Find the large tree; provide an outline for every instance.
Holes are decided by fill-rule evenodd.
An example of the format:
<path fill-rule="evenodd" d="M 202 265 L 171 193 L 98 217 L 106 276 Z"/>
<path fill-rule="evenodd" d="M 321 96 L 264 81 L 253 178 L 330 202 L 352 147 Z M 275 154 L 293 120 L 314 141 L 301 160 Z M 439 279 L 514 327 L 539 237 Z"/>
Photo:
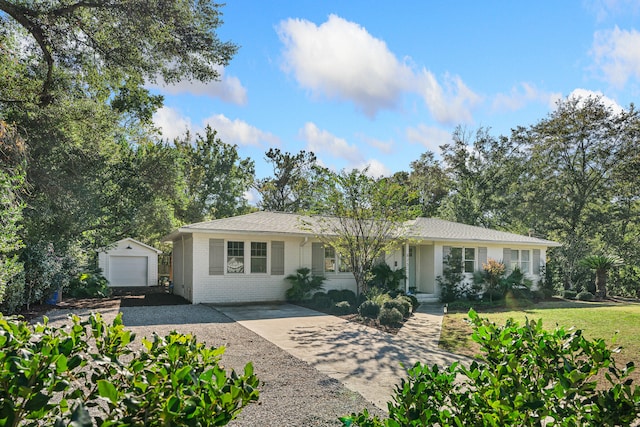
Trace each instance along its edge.
<path fill-rule="evenodd" d="M 180 160 L 185 182 L 183 189 L 186 200 L 186 206 L 177 206 L 176 213 L 179 220 L 187 223 L 227 217 L 247 212 L 249 208 L 245 195 L 250 188 L 254 181 L 254 161 L 248 158 L 243 159 L 238 155 L 237 146 L 228 144 L 219 139 L 215 130 L 206 127 L 204 134 L 197 134 L 194 142 L 188 134 L 183 138 L 175 141 L 176 146 L 180 153 Z"/>
<path fill-rule="evenodd" d="M 261 197 L 258 207 L 264 210 L 286 212 L 299 212 L 309 210 L 315 202 L 316 198 L 314 194 L 318 188 L 319 176 L 323 170 L 316 163 L 317 159 L 314 153 L 303 150 L 296 154 L 284 152 L 277 148 L 270 148 L 266 154 L 266 160 L 273 166 L 273 176 L 261 179 L 256 181 L 255 187 Z"/>
<path fill-rule="evenodd" d="M 367 283 L 371 269 L 384 253 L 397 247 L 406 236 L 407 229 L 402 222 L 415 218 L 420 212 L 412 202 L 413 196 L 406 188 L 388 178 L 374 179 L 367 175 L 367 170 L 361 171 L 355 169 L 349 172 L 345 171 L 328 175 L 326 184 L 327 194 L 321 206 L 318 207 L 320 215 L 312 217 L 304 226 L 314 232 L 324 244 L 333 247 L 343 263 L 352 271 L 356 282 L 358 294 L 367 290 Z"/>
<path fill-rule="evenodd" d="M 79 0 L 0 0 L 0 24 L 8 35 L 19 39 L 19 44 L 3 45 L 5 59 L 20 63 L 27 74 L 20 77 L 8 93 L 2 93 L 2 100 L 30 102 L 34 101 L 43 107 L 55 101 L 62 86 L 68 85 L 106 100 L 112 92 L 118 92 L 129 83 L 134 83 L 139 88 L 144 82 L 162 80 L 168 83 L 174 83 L 184 79 L 204 81 L 216 80 L 219 76 L 219 67 L 227 64 L 237 49 L 233 43 L 219 41 L 214 30 L 222 23 L 218 5 L 209 1 L 135 0 L 124 1 L 118 0 L 85 1 Z"/>
<path fill-rule="evenodd" d="M 512 140 L 520 150 L 529 154 L 526 179 L 523 183 L 531 197 L 522 203 L 527 206 L 523 212 L 537 228 L 550 237 L 564 243 L 564 247 L 556 252 L 562 265 L 564 285 L 572 287 L 585 278 L 585 271 L 578 262 L 595 249 L 616 249 L 601 245 L 611 238 L 604 236 L 614 219 L 618 229 L 616 234 L 623 240 L 628 226 L 637 223 L 638 193 L 632 182 L 625 182 L 630 165 L 637 161 L 640 144 L 640 117 L 632 105 L 629 110 L 617 110 L 606 104 L 601 97 L 571 97 L 559 102 L 556 109 L 546 118 L 527 128 L 517 128 L 512 135 Z M 615 246 L 622 242 L 609 242 Z"/>

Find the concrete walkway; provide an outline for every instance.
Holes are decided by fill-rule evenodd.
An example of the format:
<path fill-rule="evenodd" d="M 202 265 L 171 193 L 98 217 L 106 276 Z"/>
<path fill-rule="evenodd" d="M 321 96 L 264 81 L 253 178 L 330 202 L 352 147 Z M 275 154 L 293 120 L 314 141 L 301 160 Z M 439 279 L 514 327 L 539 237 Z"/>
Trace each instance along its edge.
<path fill-rule="evenodd" d="M 468 359 L 438 349 L 442 318 L 442 307 L 437 304 L 423 304 L 396 336 L 336 317 L 294 305 L 214 306 L 217 310 L 296 357 L 310 364 L 323 373 L 342 382 L 348 388 L 357 392 L 380 408 L 386 410 L 396 384 L 407 375 L 405 370 L 418 361 L 430 365 L 437 364 L 441 366 Z"/>

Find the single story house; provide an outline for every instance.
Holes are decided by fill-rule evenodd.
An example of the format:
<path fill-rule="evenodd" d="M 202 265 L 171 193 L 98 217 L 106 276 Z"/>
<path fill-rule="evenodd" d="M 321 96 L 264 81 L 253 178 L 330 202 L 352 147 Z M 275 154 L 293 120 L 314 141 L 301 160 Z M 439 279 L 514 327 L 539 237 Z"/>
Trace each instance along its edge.
<path fill-rule="evenodd" d="M 157 285 L 158 279 L 158 256 L 162 251 L 131 238 L 126 238 L 116 242 L 104 249 L 98 252 L 98 264 L 110 286 L 140 286 L 140 287 Z"/>
<path fill-rule="evenodd" d="M 173 276 L 174 292 L 194 303 L 218 303 L 223 304 L 276 301 L 285 300 L 285 291 L 291 286 L 284 278 L 302 267 L 310 268 L 316 274 L 323 274 L 327 279 L 324 289 L 355 289 L 355 280 L 352 274 L 342 265 L 333 248 L 324 246 L 302 223 L 303 216 L 297 214 L 261 211 L 245 215 L 186 225 L 166 236 L 164 240 L 173 244 Z M 397 251 L 385 255 L 386 261 L 392 268 L 405 267 L 408 273 L 405 287 L 414 289 L 423 297 L 434 299 L 440 295 L 436 280 L 443 270 L 443 261 L 448 253 L 455 250 L 462 254 L 465 273 L 470 275 L 491 258 L 504 262 L 510 268 L 517 266 L 531 279 L 536 281 L 546 258 L 547 248 L 561 245 L 552 241 L 431 218 L 418 218 L 407 223 L 409 232 L 406 240 Z"/>

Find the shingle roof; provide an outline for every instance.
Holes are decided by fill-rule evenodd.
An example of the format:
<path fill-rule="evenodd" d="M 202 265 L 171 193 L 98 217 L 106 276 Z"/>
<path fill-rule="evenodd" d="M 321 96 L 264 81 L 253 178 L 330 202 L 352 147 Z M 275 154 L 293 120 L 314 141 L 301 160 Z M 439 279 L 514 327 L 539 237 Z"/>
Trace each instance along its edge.
<path fill-rule="evenodd" d="M 443 241 L 466 241 L 532 244 L 548 246 L 561 246 L 559 243 L 543 239 L 481 227 L 468 225 L 434 218 L 421 218 L 410 221 L 409 232 L 409 238 Z"/>
<path fill-rule="evenodd" d="M 312 221 L 313 217 L 289 213 L 260 211 L 244 215 L 191 224 L 180 228 L 165 238 L 169 240 L 183 233 L 201 232 L 210 233 L 247 233 L 270 234 L 284 234 L 308 236 L 314 235 L 304 226 L 303 221 Z M 561 246 L 557 243 L 547 240 L 447 221 L 434 218 L 418 218 L 407 222 L 409 233 L 408 237 L 415 239 L 443 241 L 462 241 L 511 243 L 546 246 Z"/>

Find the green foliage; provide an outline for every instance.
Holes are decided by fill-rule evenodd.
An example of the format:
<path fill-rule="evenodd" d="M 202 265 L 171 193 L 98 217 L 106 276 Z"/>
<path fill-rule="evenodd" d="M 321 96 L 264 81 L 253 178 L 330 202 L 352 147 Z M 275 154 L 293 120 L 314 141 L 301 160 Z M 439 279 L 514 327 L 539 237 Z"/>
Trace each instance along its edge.
<path fill-rule="evenodd" d="M 634 368 L 632 363 L 621 369 L 617 367 L 613 358 L 615 351 L 610 349 L 602 339 L 587 340 L 580 331 L 558 328 L 550 332 L 543 329 L 541 321 L 527 321 L 523 326 L 511 319 L 502 327 L 481 318 L 472 310 L 468 313 L 474 328 L 473 338 L 481 347 L 482 355 L 468 366 L 456 363 L 443 369 L 435 365 L 430 367 L 417 363 L 408 370 L 408 377 L 396 386 L 393 401 L 388 403 L 388 419 L 372 417 L 366 411 L 341 418 L 344 426 L 388 427 L 437 425 L 442 426 L 529 426 L 552 425 L 565 426 L 596 425 L 632 425 L 640 415 L 640 387 L 634 385 L 628 376 Z M 604 383 L 599 388 L 598 381 L 603 370 Z"/>
<path fill-rule="evenodd" d="M 398 289 L 403 280 L 407 278 L 404 268 L 393 270 L 386 262 L 382 262 L 375 265 L 371 270 L 371 277 L 370 284 L 379 288 L 384 291 L 394 291 Z"/>
<path fill-rule="evenodd" d="M 405 295 L 406 298 L 408 298 L 412 306 L 412 312 L 415 312 L 418 307 L 420 306 L 420 303 L 417 298 L 413 295 Z"/>
<path fill-rule="evenodd" d="M 411 313 L 411 302 L 401 297 L 398 297 L 391 300 L 387 301 L 383 304 L 382 309 L 391 309 L 395 308 L 402 314 L 403 318 L 408 318 Z"/>
<path fill-rule="evenodd" d="M 378 319 L 381 325 L 390 326 L 397 326 L 402 324 L 403 318 L 403 314 L 397 308 L 393 307 L 382 307 L 379 314 Z"/>
<path fill-rule="evenodd" d="M 607 296 L 606 287 L 608 274 L 610 270 L 622 264 L 622 260 L 618 256 L 596 255 L 590 255 L 579 261 L 581 265 L 590 269 L 594 270 L 596 275 L 595 286 L 598 296 L 603 298 Z"/>
<path fill-rule="evenodd" d="M 321 310 L 325 310 L 330 308 L 333 303 L 330 297 L 326 293 L 322 292 L 315 292 L 310 302 L 314 305 L 313 306 Z"/>
<path fill-rule="evenodd" d="M 576 299 L 582 301 L 593 301 L 595 297 L 591 292 L 587 291 L 581 291 L 576 295 Z"/>
<path fill-rule="evenodd" d="M 415 218 L 419 210 L 410 203 L 414 195 L 401 185 L 385 178 L 375 179 L 367 175 L 367 170 L 362 171 L 355 169 L 349 172 L 331 173 L 327 171 L 322 185 L 327 194 L 314 208 L 316 212 L 322 215 L 305 222 L 304 226 L 319 237 L 323 243 L 334 248 L 343 263 L 351 270 L 356 282 L 356 294 L 366 293 L 370 271 L 383 252 L 393 250 L 398 244 L 399 240 L 405 236 L 407 229 L 400 225 L 406 220 Z"/>
<path fill-rule="evenodd" d="M 453 251 L 445 257 L 443 264 L 443 275 L 436 278 L 437 283 L 440 289 L 440 301 L 446 303 L 454 301 L 463 297 L 466 293 L 466 286 L 464 282 L 464 275 L 459 267 L 462 262 L 461 254 Z"/>
<path fill-rule="evenodd" d="M 108 285 L 108 280 L 98 272 L 84 272 L 70 281 L 68 292 L 69 296 L 76 298 L 103 298 L 109 296 L 111 292 L 111 290 Z"/>
<path fill-rule="evenodd" d="M 256 181 L 254 185 L 261 197 L 258 206 L 263 210 L 281 212 L 302 212 L 310 210 L 318 198 L 318 183 L 324 171 L 318 166 L 315 154 L 303 150 L 294 155 L 287 152 L 283 153 L 279 148 L 270 148 L 266 153 L 266 160 L 273 165 L 273 177 L 265 178 Z"/>
<path fill-rule="evenodd" d="M 562 296 L 566 299 L 576 299 L 577 295 L 577 292 L 573 290 L 564 290 Z"/>
<path fill-rule="evenodd" d="M 24 285 L 23 266 L 18 257 L 18 251 L 24 246 L 20 234 L 22 228 L 21 224 L 24 206 L 20 196 L 24 186 L 25 180 L 24 162 L 25 156 L 25 147 L 24 142 L 13 128 L 0 119 L 0 307 L 6 313 L 12 313 L 22 303 L 14 300 L 14 296 L 21 293 L 15 291 Z"/>
<path fill-rule="evenodd" d="M 299 268 L 296 272 L 296 274 L 288 275 L 285 279 L 291 283 L 292 287 L 286 290 L 285 295 L 288 301 L 301 301 L 309 299 L 311 293 L 323 289 L 323 284 L 326 279 L 325 277 L 312 275 L 310 268 Z"/>
<path fill-rule="evenodd" d="M 192 336 L 173 332 L 163 338 L 156 335 L 151 340 L 143 339 L 141 350 L 132 350 L 135 335 L 124 329 L 120 313 L 111 324 L 107 324 L 98 313 L 84 322 L 76 316 L 71 316 L 72 325 L 67 328 L 50 327 L 47 322 L 33 326 L 15 319 L 0 317 L 0 339 L 3 343 L 0 355 L 0 418 L 8 425 L 68 425 L 75 420 L 75 425 L 89 425 L 204 426 L 225 425 L 237 416 L 244 406 L 258 398 L 258 380 L 253 373 L 251 363 L 246 365 L 241 375 L 232 370 L 228 373 L 219 363 L 224 347 L 217 348 L 207 347 Z"/>
<path fill-rule="evenodd" d="M 366 318 L 374 319 L 378 318 L 381 308 L 379 304 L 374 301 L 370 300 L 365 300 L 358 308 L 358 312 L 361 317 Z"/>
<path fill-rule="evenodd" d="M 207 126 L 203 134 L 197 134 L 194 142 L 188 133 L 184 138 L 175 140 L 176 148 L 179 152 L 182 163 L 185 186 L 184 191 L 187 197 L 186 206 L 176 206 L 176 216 L 182 221 L 188 223 L 232 216 L 245 213 L 249 210 L 244 193 L 249 190 L 254 180 L 254 161 L 248 158 L 243 159 L 238 155 L 238 146 L 227 144 L 219 139 L 215 130 Z"/>
<path fill-rule="evenodd" d="M 353 312 L 353 306 L 347 301 L 342 301 L 335 303 L 333 307 L 333 312 L 338 315 L 344 315 L 349 314 Z"/>
<path fill-rule="evenodd" d="M 356 306 L 357 298 L 354 292 L 348 289 L 344 289 L 340 290 L 340 301 L 344 301 L 348 302 L 351 306 Z"/>

